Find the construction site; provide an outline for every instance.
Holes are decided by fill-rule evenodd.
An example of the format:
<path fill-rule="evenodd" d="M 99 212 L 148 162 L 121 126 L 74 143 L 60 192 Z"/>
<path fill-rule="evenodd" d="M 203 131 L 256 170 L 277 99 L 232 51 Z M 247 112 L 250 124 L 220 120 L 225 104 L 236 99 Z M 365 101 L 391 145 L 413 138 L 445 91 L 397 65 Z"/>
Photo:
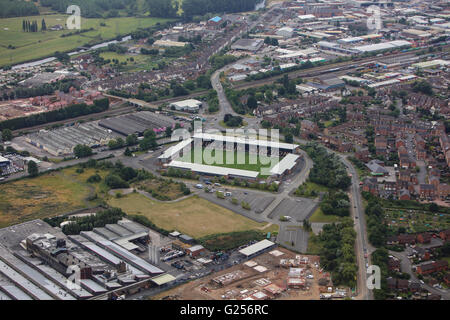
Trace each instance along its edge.
<path fill-rule="evenodd" d="M 311 255 L 300 255 L 281 247 L 275 247 L 271 251 L 255 256 L 244 262 L 197 280 L 188 283 L 151 298 L 158 300 L 265 300 L 315 300 L 327 298 L 343 298 L 348 296 L 349 292 L 334 287 L 330 275 L 322 270 L 320 266 L 320 257 Z"/>

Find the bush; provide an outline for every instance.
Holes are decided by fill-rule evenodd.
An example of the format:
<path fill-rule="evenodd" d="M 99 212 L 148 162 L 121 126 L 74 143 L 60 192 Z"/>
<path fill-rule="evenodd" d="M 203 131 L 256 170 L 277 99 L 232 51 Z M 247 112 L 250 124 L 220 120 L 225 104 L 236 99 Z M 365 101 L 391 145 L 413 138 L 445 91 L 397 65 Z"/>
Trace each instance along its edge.
<path fill-rule="evenodd" d="M 116 175 L 112 174 L 109 174 L 105 179 L 105 181 L 106 185 L 112 189 L 127 188 L 129 187 L 129 184 L 120 177 Z"/>

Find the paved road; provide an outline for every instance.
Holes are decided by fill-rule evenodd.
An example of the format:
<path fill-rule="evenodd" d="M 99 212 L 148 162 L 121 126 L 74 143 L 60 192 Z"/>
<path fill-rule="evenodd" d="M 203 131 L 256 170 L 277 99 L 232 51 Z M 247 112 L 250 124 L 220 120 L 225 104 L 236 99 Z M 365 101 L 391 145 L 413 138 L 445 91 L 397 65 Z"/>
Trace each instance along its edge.
<path fill-rule="evenodd" d="M 342 161 L 346 166 L 352 176 L 351 197 L 352 211 L 352 216 L 355 222 L 355 229 L 357 234 L 356 243 L 356 249 L 358 265 L 358 278 L 357 285 L 358 291 L 357 298 L 365 300 L 373 299 L 373 293 L 367 288 L 366 281 L 367 277 L 366 270 L 366 264 L 370 265 L 370 253 L 374 250 L 368 242 L 366 228 L 364 209 L 361 198 L 361 194 L 359 188 L 359 178 L 356 171 L 351 162 L 347 160 L 345 156 L 339 155 Z M 368 253 L 368 258 L 365 258 L 363 254 Z"/>

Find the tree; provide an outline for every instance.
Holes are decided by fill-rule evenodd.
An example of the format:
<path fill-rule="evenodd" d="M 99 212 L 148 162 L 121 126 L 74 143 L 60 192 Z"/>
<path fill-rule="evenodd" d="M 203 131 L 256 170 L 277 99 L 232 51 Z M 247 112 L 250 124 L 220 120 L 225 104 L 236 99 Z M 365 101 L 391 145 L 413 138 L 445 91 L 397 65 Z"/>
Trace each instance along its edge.
<path fill-rule="evenodd" d="M 178 9 L 178 1 L 164 0 L 147 0 L 147 5 L 149 9 L 150 13 L 151 16 L 156 17 L 168 17 L 166 18 L 176 17 Z"/>
<path fill-rule="evenodd" d="M 10 141 L 12 138 L 12 131 L 9 129 L 4 129 L 1 133 L 1 137 L 3 141 Z"/>
<path fill-rule="evenodd" d="M 247 107 L 252 110 L 257 108 L 258 104 L 258 103 L 254 95 L 250 95 L 250 96 L 247 101 Z"/>
<path fill-rule="evenodd" d="M 90 156 L 93 154 L 92 150 L 89 146 L 78 144 L 74 149 L 74 153 L 77 158 L 81 158 Z"/>
<path fill-rule="evenodd" d="M 132 135 L 128 135 L 126 139 L 126 145 L 131 146 L 136 145 L 138 141 L 138 136 L 137 138 L 136 134 L 130 134 Z"/>
<path fill-rule="evenodd" d="M 128 147 L 127 147 L 124 152 L 124 155 L 128 157 L 131 157 L 132 155 L 132 153 Z"/>
<path fill-rule="evenodd" d="M 285 133 L 284 139 L 286 143 L 293 143 L 293 135 L 290 133 L 286 134 Z"/>
<path fill-rule="evenodd" d="M 41 25 L 41 29 L 42 31 L 46 31 L 47 29 L 45 19 L 42 19 Z"/>
<path fill-rule="evenodd" d="M 32 160 L 28 162 L 28 173 L 30 177 L 35 177 L 37 176 L 39 172 L 37 164 L 33 161 Z"/>

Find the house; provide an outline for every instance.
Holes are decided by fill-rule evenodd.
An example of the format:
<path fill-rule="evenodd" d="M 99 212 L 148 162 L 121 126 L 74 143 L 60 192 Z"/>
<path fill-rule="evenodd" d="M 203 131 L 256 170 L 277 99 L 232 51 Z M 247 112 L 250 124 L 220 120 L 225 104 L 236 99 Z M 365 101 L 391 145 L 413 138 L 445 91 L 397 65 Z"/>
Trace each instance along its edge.
<path fill-rule="evenodd" d="M 442 240 L 446 241 L 449 241 L 450 239 L 450 229 L 446 229 L 448 230 L 441 231 L 439 234 L 439 236 Z"/>
<path fill-rule="evenodd" d="M 377 196 L 379 192 L 378 188 L 377 179 L 375 178 L 366 178 L 363 183 L 363 185 L 362 190 L 365 192 L 369 192 L 373 195 Z"/>
<path fill-rule="evenodd" d="M 416 272 L 421 275 L 425 275 L 445 270 L 447 270 L 448 266 L 448 262 L 444 260 L 441 260 L 437 261 L 433 261 L 421 264 L 416 267 Z"/>
<path fill-rule="evenodd" d="M 399 200 L 410 200 L 411 198 L 409 190 L 405 189 L 401 189 L 399 193 Z"/>
<path fill-rule="evenodd" d="M 370 162 L 366 164 L 366 167 L 370 170 L 371 174 L 372 175 L 377 176 L 381 176 L 388 175 L 389 173 L 389 171 L 382 166 L 381 166 L 379 161 L 375 160 L 371 160 Z"/>
<path fill-rule="evenodd" d="M 418 242 L 423 244 L 426 243 L 430 243 L 432 237 L 430 233 L 422 233 L 417 235 L 417 240 Z"/>
<path fill-rule="evenodd" d="M 399 272 L 401 264 L 399 259 L 393 256 L 389 256 L 388 263 L 388 267 L 390 271 L 395 271 Z"/>
<path fill-rule="evenodd" d="M 419 187 L 419 194 L 421 198 L 434 198 L 436 193 L 434 185 L 430 184 L 420 184 Z"/>
<path fill-rule="evenodd" d="M 437 196 L 442 199 L 446 199 L 450 194 L 450 185 L 446 184 L 439 183 L 437 187 Z"/>
<path fill-rule="evenodd" d="M 396 288 L 400 291 L 405 292 L 409 291 L 409 280 L 405 279 L 397 279 L 397 284 Z"/>

